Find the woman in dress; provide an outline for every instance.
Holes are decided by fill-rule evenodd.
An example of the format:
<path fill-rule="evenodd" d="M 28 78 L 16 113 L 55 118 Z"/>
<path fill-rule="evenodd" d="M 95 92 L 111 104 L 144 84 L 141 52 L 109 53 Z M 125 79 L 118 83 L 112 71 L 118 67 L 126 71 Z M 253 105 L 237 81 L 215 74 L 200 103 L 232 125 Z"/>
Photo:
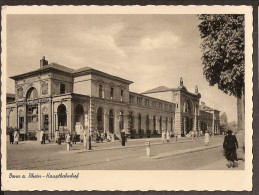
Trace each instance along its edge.
<path fill-rule="evenodd" d="M 19 133 L 17 129 L 16 129 L 14 133 L 14 143 L 17 144 L 18 144 L 19 137 Z"/>
<path fill-rule="evenodd" d="M 228 130 L 227 135 L 226 135 L 223 143 L 223 147 L 225 151 L 225 156 L 228 161 L 228 166 L 229 168 L 232 167 L 234 168 L 236 166 L 234 162 L 237 161 L 237 155 L 236 150 L 238 147 L 238 143 L 235 135 L 232 135 L 232 131 L 230 130 Z"/>
<path fill-rule="evenodd" d="M 210 141 L 210 136 L 208 130 L 206 130 L 205 134 L 204 145 L 208 145 Z"/>

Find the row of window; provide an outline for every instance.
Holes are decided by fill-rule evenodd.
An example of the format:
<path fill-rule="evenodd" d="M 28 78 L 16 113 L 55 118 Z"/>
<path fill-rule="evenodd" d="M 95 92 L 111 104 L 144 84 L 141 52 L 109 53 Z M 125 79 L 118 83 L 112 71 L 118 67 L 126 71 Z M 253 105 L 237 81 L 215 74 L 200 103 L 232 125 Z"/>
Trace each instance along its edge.
<path fill-rule="evenodd" d="M 99 84 L 99 90 L 98 88 L 99 93 L 98 97 L 100 98 L 104 98 L 104 92 L 103 85 L 101 84 Z M 114 100 L 114 89 L 112 86 L 110 89 L 110 100 Z M 124 99 L 124 90 L 120 90 L 120 101 L 123 101 Z"/>
<path fill-rule="evenodd" d="M 168 109 L 172 111 L 173 108 L 172 105 L 166 104 L 161 103 L 163 102 L 152 101 L 152 105 L 150 104 L 150 100 L 148 99 L 144 99 L 144 105 L 148 107 L 158 108 L 161 109 L 168 110 Z M 137 102 L 136 103 L 140 105 L 143 105 L 143 99 L 142 97 L 138 97 L 136 98 Z M 135 96 L 131 95 L 130 96 L 130 103 L 133 103 L 134 105 L 135 101 Z"/>

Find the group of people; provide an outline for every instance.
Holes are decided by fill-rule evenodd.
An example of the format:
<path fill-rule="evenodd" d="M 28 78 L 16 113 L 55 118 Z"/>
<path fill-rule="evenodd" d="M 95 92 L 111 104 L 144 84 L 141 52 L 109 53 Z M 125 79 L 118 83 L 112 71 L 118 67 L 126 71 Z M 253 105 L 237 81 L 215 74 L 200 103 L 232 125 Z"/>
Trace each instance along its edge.
<path fill-rule="evenodd" d="M 19 131 L 17 129 L 13 132 L 10 132 L 9 134 L 10 144 L 18 144 L 19 140 Z"/>
<path fill-rule="evenodd" d="M 76 144 L 78 140 L 78 137 L 76 131 L 73 131 L 72 134 L 69 132 L 65 135 L 65 139 L 66 143 L 70 143 L 72 148 L 72 144 Z M 59 145 L 61 145 L 62 139 L 62 133 L 61 135 L 60 131 L 56 130 L 55 133 L 55 142 Z"/>
<path fill-rule="evenodd" d="M 163 129 L 162 134 L 162 143 L 169 142 L 170 140 L 171 135 L 170 131 L 166 130 L 168 131 L 164 131 Z"/>

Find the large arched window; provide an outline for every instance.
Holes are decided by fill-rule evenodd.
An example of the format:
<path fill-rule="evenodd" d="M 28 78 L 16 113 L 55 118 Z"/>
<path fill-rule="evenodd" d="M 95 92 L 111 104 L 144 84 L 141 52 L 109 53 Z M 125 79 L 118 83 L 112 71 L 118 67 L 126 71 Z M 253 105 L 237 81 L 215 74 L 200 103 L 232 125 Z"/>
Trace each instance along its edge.
<path fill-rule="evenodd" d="M 156 117 L 154 115 L 153 120 L 153 130 L 156 130 Z"/>
<path fill-rule="evenodd" d="M 149 115 L 147 115 L 146 118 L 146 130 L 149 130 Z"/>
<path fill-rule="evenodd" d="M 100 106 L 97 110 L 97 130 L 104 130 L 104 113 L 102 108 Z"/>
<path fill-rule="evenodd" d="M 84 119 L 84 109 L 82 105 L 80 104 L 78 104 L 75 109 L 75 122 L 80 122 L 80 123 L 83 127 L 85 125 L 84 122 L 85 122 Z"/>
<path fill-rule="evenodd" d="M 142 129 L 141 128 L 141 114 L 139 114 L 138 117 L 138 130 Z"/>
<path fill-rule="evenodd" d="M 58 117 L 58 125 L 61 126 L 67 126 L 67 117 L 66 108 L 64 104 L 60 104 L 58 107 L 57 111 Z"/>
<path fill-rule="evenodd" d="M 114 110 L 110 109 L 112 110 L 109 110 L 109 131 L 110 133 L 114 133 Z"/>
<path fill-rule="evenodd" d="M 33 87 L 29 89 L 26 95 L 26 98 L 29 99 L 33 99 L 38 98 L 38 94 L 37 90 Z"/>
<path fill-rule="evenodd" d="M 162 128 L 162 116 L 160 116 L 159 123 L 160 130 L 159 128 L 161 134 Z"/>
<path fill-rule="evenodd" d="M 129 115 L 129 128 L 130 130 L 134 129 L 134 117 L 133 112 L 130 112 Z"/>

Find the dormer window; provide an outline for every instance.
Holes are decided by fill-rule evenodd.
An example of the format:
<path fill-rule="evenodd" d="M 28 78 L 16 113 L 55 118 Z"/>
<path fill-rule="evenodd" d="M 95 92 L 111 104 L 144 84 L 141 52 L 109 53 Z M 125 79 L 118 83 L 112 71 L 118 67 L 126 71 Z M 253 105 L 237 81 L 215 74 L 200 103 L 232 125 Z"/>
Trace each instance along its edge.
<path fill-rule="evenodd" d="M 65 94 L 65 84 L 64 83 L 60 83 L 60 94 Z"/>

